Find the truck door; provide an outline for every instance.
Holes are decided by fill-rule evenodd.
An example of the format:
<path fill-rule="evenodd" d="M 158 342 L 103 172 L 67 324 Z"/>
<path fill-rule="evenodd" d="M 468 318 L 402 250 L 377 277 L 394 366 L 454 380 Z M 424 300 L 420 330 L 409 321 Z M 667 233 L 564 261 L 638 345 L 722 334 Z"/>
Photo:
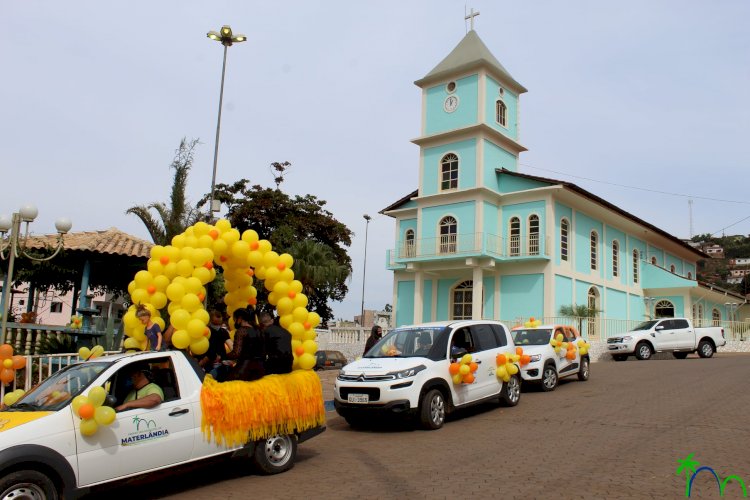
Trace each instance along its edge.
<path fill-rule="evenodd" d="M 671 350 L 674 343 L 672 328 L 673 321 L 670 319 L 664 319 L 654 326 L 654 330 L 652 334 L 651 339 L 656 350 Z"/>
<path fill-rule="evenodd" d="M 515 352 L 513 347 L 508 347 L 506 337 L 502 332 L 498 335 L 490 324 L 477 324 L 470 327 L 473 338 L 478 345 L 478 350 L 473 356 L 474 361 L 479 364 L 476 374 L 476 382 L 477 388 L 476 395 L 476 399 L 489 397 L 498 394 L 502 387 L 502 382 L 497 378 L 496 373 L 497 364 L 496 359 L 497 355 L 501 353 L 511 354 Z"/>
<path fill-rule="evenodd" d="M 164 394 L 164 402 L 150 409 L 130 409 L 117 413 L 114 423 L 106 427 L 99 427 L 97 433 L 89 437 L 84 437 L 76 429 L 76 440 L 78 449 L 79 479 L 80 486 L 151 470 L 189 460 L 193 451 L 195 428 L 190 402 L 181 397 L 171 357 L 135 360 L 136 363 L 148 363 L 150 370 L 149 379 L 160 387 Z M 127 387 L 133 363 L 129 363 L 118 370 L 108 381 L 111 395 L 115 395 L 120 405 L 131 390 Z"/>
<path fill-rule="evenodd" d="M 673 344 L 672 349 L 691 349 L 696 347 L 696 342 L 695 331 L 690 326 L 686 319 L 672 319 L 672 331 L 671 335 Z"/>

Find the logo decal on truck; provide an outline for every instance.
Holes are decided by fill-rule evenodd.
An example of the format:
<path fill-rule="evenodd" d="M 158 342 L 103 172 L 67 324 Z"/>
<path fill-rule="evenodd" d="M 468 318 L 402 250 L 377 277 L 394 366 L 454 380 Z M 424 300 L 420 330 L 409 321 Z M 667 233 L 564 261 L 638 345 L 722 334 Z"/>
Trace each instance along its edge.
<path fill-rule="evenodd" d="M 151 419 L 144 419 L 136 416 L 132 419 L 135 426 L 135 431 L 128 434 L 128 436 L 121 439 L 121 445 L 126 446 L 133 445 L 166 437 L 169 435 L 168 429 L 158 427 L 156 422 Z"/>

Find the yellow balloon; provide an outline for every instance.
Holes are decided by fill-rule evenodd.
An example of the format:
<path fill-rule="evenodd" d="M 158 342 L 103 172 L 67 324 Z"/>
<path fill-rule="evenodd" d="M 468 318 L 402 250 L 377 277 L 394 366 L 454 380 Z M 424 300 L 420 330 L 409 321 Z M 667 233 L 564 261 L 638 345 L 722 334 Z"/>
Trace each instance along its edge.
<path fill-rule="evenodd" d="M 185 309 L 180 308 L 175 310 L 170 317 L 170 321 L 176 330 L 186 329 L 188 321 L 191 319 L 191 314 Z"/>
<path fill-rule="evenodd" d="M 198 319 L 191 319 L 188 323 L 186 329 L 190 337 L 194 339 L 198 339 L 204 336 L 206 325 L 205 323 Z"/>
<path fill-rule="evenodd" d="M 154 286 L 156 287 L 157 291 L 164 292 L 170 283 L 170 278 L 164 275 L 154 277 Z"/>
<path fill-rule="evenodd" d="M 108 406 L 101 406 L 96 408 L 94 418 L 98 425 L 107 426 L 113 423 L 116 417 L 114 409 Z"/>
<path fill-rule="evenodd" d="M 311 328 L 316 328 L 320 323 L 321 319 L 318 313 L 314 312 L 310 312 L 308 315 L 307 322 L 310 324 Z"/>
<path fill-rule="evenodd" d="M 166 291 L 166 295 L 170 301 L 175 302 L 180 302 L 184 296 L 186 292 L 185 287 L 180 283 L 173 282 L 167 287 Z"/>
<path fill-rule="evenodd" d="M 315 340 L 315 339 L 317 335 L 315 331 L 313 330 L 306 330 L 303 332 L 302 339 L 305 340 Z"/>
<path fill-rule="evenodd" d="M 195 236 L 186 236 L 185 243 L 185 247 L 193 248 L 197 248 L 198 246 L 198 238 Z"/>
<path fill-rule="evenodd" d="M 496 376 L 501 379 L 507 376 L 507 372 L 505 364 L 501 366 L 499 366 L 496 371 Z"/>
<path fill-rule="evenodd" d="M 280 272 L 278 279 L 278 281 L 282 281 L 287 283 L 291 283 L 294 279 L 294 273 L 291 269 L 287 268 Z"/>
<path fill-rule="evenodd" d="M 163 274 L 164 267 L 159 260 L 151 258 L 147 263 L 148 272 L 152 274 L 155 277 Z"/>
<path fill-rule="evenodd" d="M 295 321 L 289 325 L 287 329 L 293 337 L 299 337 L 303 335 L 304 331 L 304 326 L 300 323 Z"/>
<path fill-rule="evenodd" d="M 465 354 L 461 359 L 461 361 L 459 361 L 463 364 L 467 364 L 471 363 L 472 359 L 472 358 L 470 354 Z"/>
<path fill-rule="evenodd" d="M 291 314 L 285 314 L 280 316 L 279 320 L 280 326 L 281 326 L 286 329 L 289 329 L 290 325 L 294 322 L 293 318 Z"/>
<path fill-rule="evenodd" d="M 519 371 L 517 366 L 514 364 L 508 364 L 507 366 L 507 370 L 508 374 L 513 375 L 515 375 Z"/>
<path fill-rule="evenodd" d="M 233 243 L 231 247 L 231 252 L 234 257 L 238 259 L 245 260 L 247 259 L 247 255 L 250 250 L 248 243 L 245 241 L 240 240 Z"/>
<path fill-rule="evenodd" d="M 302 343 L 302 346 L 306 353 L 315 354 L 317 350 L 317 343 L 312 340 L 307 340 Z"/>
<path fill-rule="evenodd" d="M 201 301 L 196 294 L 188 293 L 182 298 L 181 303 L 182 307 L 191 313 L 202 307 Z"/>
<path fill-rule="evenodd" d="M 288 253 L 284 253 L 279 256 L 279 261 L 284 264 L 285 268 L 291 268 L 293 265 L 294 261 L 293 257 L 289 254 Z"/>
<path fill-rule="evenodd" d="M 222 233 L 221 237 L 230 247 L 241 238 L 238 230 L 233 228 L 229 228 L 226 232 Z"/>
<path fill-rule="evenodd" d="M 262 266 L 255 269 L 255 276 L 259 279 L 263 280 L 266 276 L 266 268 Z"/>
<path fill-rule="evenodd" d="M 294 307 L 292 300 L 288 297 L 283 297 L 278 300 L 276 305 L 277 311 L 279 315 L 286 315 L 292 313 Z"/>
<path fill-rule="evenodd" d="M 137 288 L 135 281 L 134 280 L 130 282 L 129 283 L 127 288 L 128 294 L 132 295 L 133 291 Z"/>
<path fill-rule="evenodd" d="M 300 368 L 304 370 L 310 370 L 315 366 L 316 362 L 316 357 L 312 354 L 306 352 L 298 358 L 298 363 Z"/>
<path fill-rule="evenodd" d="M 138 288 L 145 288 L 152 283 L 153 279 L 153 275 L 149 272 L 145 270 L 141 270 L 136 273 L 134 280 Z"/>
<path fill-rule="evenodd" d="M 203 235 L 207 235 L 212 227 L 204 221 L 197 221 L 193 226 L 194 234 L 199 237 Z"/>
<path fill-rule="evenodd" d="M 266 267 L 265 274 L 265 279 L 271 281 L 276 282 L 278 281 L 280 276 L 280 272 L 278 268 L 268 266 L 270 267 Z"/>
<path fill-rule="evenodd" d="M 258 250 L 262 253 L 260 254 L 265 254 L 266 252 L 271 251 L 272 247 L 271 243 L 267 240 L 263 239 L 258 241 L 259 246 Z"/>
<path fill-rule="evenodd" d="M 140 349 L 140 345 L 141 345 L 140 341 L 132 337 L 125 339 L 123 346 L 128 350 L 132 349 Z"/>
<path fill-rule="evenodd" d="M 107 394 L 103 387 L 97 386 L 91 389 L 88 394 L 88 402 L 94 406 L 94 407 L 98 407 L 102 405 L 105 399 Z"/>
<path fill-rule="evenodd" d="M 185 281 L 185 287 L 186 293 L 199 294 L 203 288 L 200 280 L 196 277 L 190 276 Z"/>
<path fill-rule="evenodd" d="M 298 292 L 292 300 L 295 307 L 296 308 L 303 308 L 307 307 L 308 303 L 308 299 L 306 295 Z"/>
<path fill-rule="evenodd" d="M 181 259 L 177 264 L 177 268 L 176 268 L 178 275 L 186 278 L 192 275 L 193 267 L 192 263 L 187 259 Z"/>
<path fill-rule="evenodd" d="M 226 219 L 221 218 L 217 221 L 214 226 L 221 233 L 223 233 L 231 229 L 231 223 Z"/>
<path fill-rule="evenodd" d="M 212 237 L 206 234 L 201 236 L 198 239 L 198 246 L 201 248 L 213 248 L 214 241 Z"/>
<path fill-rule="evenodd" d="M 164 308 L 167 304 L 167 297 L 164 293 L 156 291 L 151 297 L 150 302 L 156 309 L 160 309 Z"/>
<path fill-rule="evenodd" d="M 203 286 L 211 281 L 211 274 L 210 270 L 202 266 L 201 267 L 197 267 L 193 270 L 192 277 L 198 279 Z"/>
<path fill-rule="evenodd" d="M 242 233 L 242 240 L 248 243 L 256 242 L 259 241 L 259 236 L 257 232 L 251 229 L 248 229 Z"/>
<path fill-rule="evenodd" d="M 150 298 L 148 293 L 145 289 L 141 288 L 136 288 L 131 295 L 131 300 L 133 304 L 145 304 Z"/>
<path fill-rule="evenodd" d="M 263 255 L 259 250 L 254 250 L 249 252 L 246 259 L 247 263 L 250 267 L 256 268 L 261 266 L 263 262 Z"/>
<path fill-rule="evenodd" d="M 213 242 L 212 248 L 215 256 L 224 255 L 228 253 L 228 249 L 229 247 L 226 241 L 221 238 L 219 238 Z"/>
<path fill-rule="evenodd" d="M 3 398 L 3 402 L 6 406 L 10 406 L 14 404 L 14 403 L 18 401 L 19 397 L 15 392 L 11 392 L 6 394 Z"/>
<path fill-rule="evenodd" d="M 302 344 L 303 343 L 299 340 L 297 340 L 293 339 L 291 342 L 292 352 L 295 353 L 297 347 L 301 346 Z"/>
<path fill-rule="evenodd" d="M 173 262 L 169 262 L 168 264 L 164 266 L 164 271 L 163 269 L 164 276 L 171 280 L 172 279 L 178 275 L 177 263 Z"/>
<path fill-rule="evenodd" d="M 452 378 L 453 383 L 457 385 L 462 383 L 462 380 L 463 376 L 459 373 L 460 374 L 453 375 Z"/>
<path fill-rule="evenodd" d="M 174 332 L 171 341 L 173 346 L 179 349 L 183 349 L 190 345 L 191 339 L 186 330 L 178 330 Z"/>
<path fill-rule="evenodd" d="M 173 237 L 171 242 L 173 247 L 178 248 L 178 249 L 184 247 L 186 238 L 184 235 L 180 234 Z"/>
<path fill-rule="evenodd" d="M 470 369 L 469 365 L 465 364 L 461 364 L 459 368 L 459 374 L 464 375 L 470 373 Z"/>
<path fill-rule="evenodd" d="M 196 311 L 195 310 L 192 314 L 192 319 L 197 319 L 201 321 L 206 325 L 210 322 L 210 318 L 209 314 L 206 310 L 201 308 Z"/>
<path fill-rule="evenodd" d="M 293 280 L 290 284 L 289 286 L 290 290 L 296 293 L 301 293 L 303 288 L 303 287 L 302 283 L 298 280 Z"/>
<path fill-rule="evenodd" d="M 209 343 L 208 338 L 204 337 L 199 338 L 201 339 L 193 340 L 190 345 L 190 349 L 193 354 L 200 355 L 204 354 L 209 349 Z"/>
<path fill-rule="evenodd" d="M 279 299 L 279 296 L 274 292 L 270 292 L 267 297 L 268 301 L 271 305 L 277 306 L 277 303 Z"/>
<path fill-rule="evenodd" d="M 13 365 L 13 363 L 12 359 L 6 359 L 2 361 L 3 367 L 7 369 L 11 369 Z"/>
<path fill-rule="evenodd" d="M 81 421 L 80 426 L 80 431 L 83 436 L 92 436 L 97 432 L 98 428 L 98 424 L 94 418 L 88 418 L 90 419 L 85 419 Z"/>
<path fill-rule="evenodd" d="M 165 255 L 166 251 L 165 247 L 161 245 L 153 245 L 155 246 L 151 247 L 150 253 L 150 257 L 153 259 L 159 260 L 161 256 Z"/>
<path fill-rule="evenodd" d="M 85 404 L 89 403 L 88 397 L 81 395 L 74 397 L 71 403 L 71 407 L 75 415 L 78 415 L 78 411 L 81 406 Z"/>
<path fill-rule="evenodd" d="M 292 315 L 295 322 L 303 323 L 308 320 L 309 312 L 303 307 L 297 307 L 292 310 Z"/>

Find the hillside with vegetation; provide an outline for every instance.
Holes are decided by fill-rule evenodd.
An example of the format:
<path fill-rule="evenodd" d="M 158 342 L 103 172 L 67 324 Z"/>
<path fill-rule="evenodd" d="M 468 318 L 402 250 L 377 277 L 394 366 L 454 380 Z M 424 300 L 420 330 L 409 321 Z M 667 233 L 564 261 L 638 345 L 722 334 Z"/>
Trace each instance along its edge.
<path fill-rule="evenodd" d="M 712 245 L 719 245 L 724 249 L 723 258 L 713 258 L 700 261 L 698 265 L 698 279 L 744 295 L 750 294 L 750 276 L 745 276 L 741 283 L 728 283 L 732 269 L 750 269 L 750 265 L 731 265 L 730 260 L 736 259 L 750 258 L 750 235 L 713 236 L 709 234 L 695 235 L 690 241 L 699 243 L 702 249 Z"/>

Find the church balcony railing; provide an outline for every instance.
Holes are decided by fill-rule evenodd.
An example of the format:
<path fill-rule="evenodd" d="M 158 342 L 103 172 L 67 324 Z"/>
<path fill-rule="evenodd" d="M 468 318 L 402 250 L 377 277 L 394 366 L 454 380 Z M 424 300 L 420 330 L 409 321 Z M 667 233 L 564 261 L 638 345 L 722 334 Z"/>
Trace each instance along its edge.
<path fill-rule="evenodd" d="M 403 269 L 406 263 L 417 261 L 472 257 L 488 257 L 500 260 L 509 260 L 518 258 L 527 259 L 548 259 L 549 237 L 540 235 L 532 235 L 528 237 L 515 236 L 511 238 L 504 238 L 500 236 L 488 233 L 466 233 L 464 234 L 450 234 L 432 238 L 412 239 L 400 242 L 397 248 L 388 250 L 387 255 L 387 267 L 392 270 Z"/>

